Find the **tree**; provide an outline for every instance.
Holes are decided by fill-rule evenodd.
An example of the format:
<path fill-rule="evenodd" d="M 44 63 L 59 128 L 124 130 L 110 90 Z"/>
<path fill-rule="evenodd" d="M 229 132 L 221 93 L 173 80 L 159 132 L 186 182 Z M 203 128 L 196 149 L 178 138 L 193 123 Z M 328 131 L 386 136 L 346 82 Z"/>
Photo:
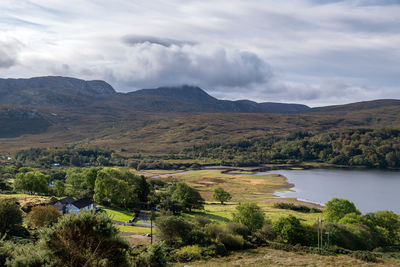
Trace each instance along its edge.
<path fill-rule="evenodd" d="M 214 191 L 213 196 L 214 200 L 220 201 L 222 205 L 224 202 L 228 201 L 232 198 L 229 192 L 225 191 L 222 187 L 217 187 Z"/>
<path fill-rule="evenodd" d="M 260 207 L 254 203 L 240 203 L 236 208 L 236 212 L 233 213 L 233 221 L 240 223 L 248 227 L 248 229 L 252 232 L 254 232 L 262 227 L 265 221 L 265 218 L 264 213 Z"/>
<path fill-rule="evenodd" d="M 148 196 L 150 192 L 150 187 L 145 177 L 146 176 L 141 176 L 137 183 L 136 184 L 136 190 L 138 197 L 141 202 L 146 203 L 148 200 Z"/>
<path fill-rule="evenodd" d="M 14 189 L 17 191 L 22 191 L 29 192 L 29 194 L 38 193 L 46 193 L 48 192 L 48 188 L 49 176 L 47 176 L 39 172 L 35 171 L 29 171 L 31 172 L 22 173 L 18 173 L 16 177 L 14 185 Z"/>
<path fill-rule="evenodd" d="M 371 223 L 376 230 L 384 234 L 385 238 L 389 244 L 385 245 L 397 245 L 399 241 L 400 233 L 400 216 L 396 214 L 391 211 L 383 210 L 385 211 L 379 211 L 372 213 L 368 213 L 365 217 L 367 222 Z"/>
<path fill-rule="evenodd" d="M 325 204 L 324 215 L 325 219 L 330 222 L 337 222 L 347 214 L 351 213 L 360 214 L 361 214 L 356 208 L 354 204 L 354 203 L 344 199 L 334 198 L 333 199 L 329 201 Z"/>
<path fill-rule="evenodd" d="M 27 222 L 28 226 L 34 227 L 38 227 L 49 226 L 57 222 L 61 215 L 57 209 L 51 206 L 37 206 L 32 208 L 31 212 L 27 215 Z"/>
<path fill-rule="evenodd" d="M 204 204 L 204 200 L 201 196 L 198 191 L 191 187 L 186 184 L 186 183 L 181 182 L 176 184 L 176 187 L 173 191 L 172 196 L 172 200 L 180 203 L 184 209 L 191 211 L 193 209 L 202 209 Z"/>
<path fill-rule="evenodd" d="M 113 224 L 111 219 L 105 214 L 93 214 L 87 211 L 83 211 L 76 214 L 68 214 L 64 216 L 52 227 L 45 230 L 43 236 L 43 242 L 44 248 L 48 251 L 49 257 L 54 261 L 53 266 L 64 266 L 66 262 L 70 266 L 129 266 L 127 256 L 129 245 L 126 240 L 119 236 L 119 231 Z"/>
<path fill-rule="evenodd" d="M 99 171 L 95 182 L 94 193 L 94 200 L 100 203 L 107 205 L 113 204 L 117 206 L 125 208 L 130 207 L 136 207 L 138 200 L 137 196 L 135 193 L 135 186 L 131 185 L 125 180 L 121 179 L 123 174 L 118 171 L 110 169 L 104 169 Z"/>
<path fill-rule="evenodd" d="M 54 194 L 55 192 L 55 195 L 59 197 L 64 196 L 65 190 L 65 183 L 63 181 L 57 180 L 54 182 L 53 189 L 52 187 Z"/>
<path fill-rule="evenodd" d="M 157 218 L 156 223 L 157 228 L 158 226 L 158 236 L 161 240 L 165 241 L 167 245 L 174 246 L 178 246 L 185 242 L 187 236 L 194 226 L 187 222 L 184 218 L 176 216 L 162 216 Z"/>
<path fill-rule="evenodd" d="M 304 229 L 301 225 L 300 221 L 295 217 L 291 215 L 287 216 L 289 217 L 281 217 L 278 221 L 274 223 L 273 228 L 276 233 L 280 236 L 283 241 L 293 245 L 299 244 L 297 243 L 304 244 L 305 242 L 304 238 L 305 239 L 306 237 Z"/>
<path fill-rule="evenodd" d="M 22 227 L 22 212 L 20 209 L 19 205 L 17 204 L 15 199 L 0 199 L 0 240 L 3 235 L 11 232 L 12 233 L 16 232 L 16 231 Z"/>

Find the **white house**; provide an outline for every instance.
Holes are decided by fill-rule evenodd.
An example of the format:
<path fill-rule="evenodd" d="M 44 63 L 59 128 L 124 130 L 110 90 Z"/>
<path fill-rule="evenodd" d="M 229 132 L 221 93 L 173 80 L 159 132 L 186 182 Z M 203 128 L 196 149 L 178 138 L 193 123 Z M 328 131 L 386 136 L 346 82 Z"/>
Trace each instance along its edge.
<path fill-rule="evenodd" d="M 87 198 L 82 198 L 78 200 L 74 200 L 73 198 L 69 196 L 56 202 L 53 206 L 57 209 L 58 209 L 61 214 L 73 213 L 75 214 L 80 211 L 83 210 L 88 210 L 92 211 L 95 210 L 95 206 L 93 201 Z"/>

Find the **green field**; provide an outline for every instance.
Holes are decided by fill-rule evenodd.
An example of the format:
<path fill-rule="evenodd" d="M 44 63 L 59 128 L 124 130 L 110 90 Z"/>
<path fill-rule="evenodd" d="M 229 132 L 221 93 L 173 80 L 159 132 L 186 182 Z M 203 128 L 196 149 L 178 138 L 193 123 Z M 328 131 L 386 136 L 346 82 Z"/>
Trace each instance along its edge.
<path fill-rule="evenodd" d="M 134 213 L 129 211 L 118 209 L 114 209 L 102 207 L 102 208 L 112 219 L 113 220 L 123 222 L 127 222 L 132 219 L 133 214 Z"/>
<path fill-rule="evenodd" d="M 267 219 L 274 221 L 283 216 L 294 215 L 307 224 L 313 224 L 317 218 L 323 215 L 320 213 L 304 213 L 290 210 L 278 209 L 273 207 L 274 203 L 279 202 L 293 202 L 291 203 L 306 205 L 319 208 L 318 206 L 307 203 L 301 203 L 295 199 L 281 199 L 274 196 L 274 192 L 282 190 L 288 190 L 290 186 L 284 176 L 278 174 L 258 175 L 250 175 L 250 173 L 224 173 L 220 170 L 200 170 L 176 174 L 163 178 L 167 181 L 183 181 L 200 191 L 201 194 L 206 201 L 204 210 L 197 210 L 191 213 L 186 213 L 185 216 L 203 216 L 215 221 L 226 222 L 232 220 L 232 214 L 239 202 L 254 202 L 262 208 L 265 213 Z M 221 186 L 232 195 L 232 200 L 222 205 L 218 202 L 215 202 L 212 198 L 213 191 L 217 186 Z"/>
<path fill-rule="evenodd" d="M 144 227 L 132 226 L 116 225 L 116 227 L 121 231 L 119 232 L 132 233 L 150 233 L 151 229 L 149 228 Z M 156 231 L 155 227 L 154 229 L 153 227 L 153 233 L 157 232 Z"/>

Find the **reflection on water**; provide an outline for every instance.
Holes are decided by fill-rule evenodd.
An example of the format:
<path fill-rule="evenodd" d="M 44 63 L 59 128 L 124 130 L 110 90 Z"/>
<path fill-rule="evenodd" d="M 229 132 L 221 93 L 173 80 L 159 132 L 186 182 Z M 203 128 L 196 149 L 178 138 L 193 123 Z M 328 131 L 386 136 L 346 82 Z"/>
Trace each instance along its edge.
<path fill-rule="evenodd" d="M 312 169 L 310 170 L 281 170 L 255 173 L 259 175 L 271 173 L 278 173 L 285 176 L 289 182 L 294 184 L 293 192 L 289 191 L 279 192 L 275 194 L 282 197 L 295 197 L 302 200 L 318 203 L 325 203 L 334 197 L 344 198 L 354 202 L 358 209 L 363 213 L 381 210 L 392 210 L 400 215 L 400 171 L 370 170 L 353 170 L 331 169 Z"/>

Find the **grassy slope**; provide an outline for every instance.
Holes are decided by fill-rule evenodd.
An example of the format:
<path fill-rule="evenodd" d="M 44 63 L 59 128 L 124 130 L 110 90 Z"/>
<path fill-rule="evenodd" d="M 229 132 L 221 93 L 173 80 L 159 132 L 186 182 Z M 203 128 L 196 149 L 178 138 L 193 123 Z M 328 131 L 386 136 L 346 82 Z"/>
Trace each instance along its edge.
<path fill-rule="evenodd" d="M 222 113 L 216 114 L 204 113 L 200 114 L 186 113 L 130 113 L 125 110 L 110 112 L 101 108 L 92 110 L 53 110 L 49 108 L 39 110 L 52 124 L 46 133 L 32 135 L 28 134 L 14 138 L 2 138 L 0 153 L 15 152 L 19 150 L 34 147 L 48 147 L 70 143 L 77 143 L 92 146 L 108 147 L 117 150 L 121 148 L 126 149 L 126 154 L 138 153 L 147 154 L 166 154 L 178 151 L 186 147 L 207 142 L 222 142 L 232 139 L 259 137 L 274 134 L 284 135 L 292 131 L 305 130 L 315 132 L 324 132 L 335 129 L 361 127 L 379 128 L 384 127 L 400 127 L 400 107 L 393 106 L 384 108 L 357 111 L 312 113 L 287 115 L 283 114 L 236 114 Z M 53 111 L 58 116 L 52 116 Z"/>
<path fill-rule="evenodd" d="M 309 205 L 311 204 L 301 203 L 293 199 L 276 199 L 273 194 L 275 191 L 288 189 L 290 186 L 287 182 L 286 178 L 278 174 L 260 175 L 250 175 L 222 173 L 221 170 L 200 170 L 172 175 L 169 177 L 162 178 L 168 181 L 183 181 L 187 183 L 200 191 L 201 195 L 205 198 L 206 202 L 205 209 L 196 211 L 186 216 L 193 216 L 197 215 L 207 217 L 213 220 L 224 222 L 228 221 L 232 219 L 232 213 L 239 202 L 254 202 L 261 206 L 267 218 L 273 221 L 283 216 L 292 215 L 296 216 L 304 222 L 309 224 L 313 224 L 317 218 L 323 216 L 319 213 L 312 213 L 310 214 L 287 210 L 273 208 L 273 203 L 283 201 Z M 232 200 L 224 205 L 217 202 L 213 201 L 212 197 L 213 191 L 218 186 L 220 186 L 232 194 Z"/>
<path fill-rule="evenodd" d="M 235 266 L 247 266 L 251 267 L 268 266 L 333 266 L 337 267 L 358 266 L 400 266 L 400 261 L 392 258 L 390 259 L 384 259 L 377 263 L 369 263 L 352 258 L 348 256 L 323 256 L 315 254 L 303 254 L 265 248 L 258 248 L 258 249 L 236 252 L 229 256 L 207 261 L 193 262 L 184 264 L 180 263 L 175 264 L 175 266 L 179 266 L 188 265 L 194 267 L 207 267 L 224 266 L 228 267 Z"/>
<path fill-rule="evenodd" d="M 123 222 L 127 222 L 132 219 L 133 213 L 128 211 L 118 209 L 114 209 L 102 207 L 102 209 L 106 211 L 106 212 L 112 219 L 113 220 Z"/>

